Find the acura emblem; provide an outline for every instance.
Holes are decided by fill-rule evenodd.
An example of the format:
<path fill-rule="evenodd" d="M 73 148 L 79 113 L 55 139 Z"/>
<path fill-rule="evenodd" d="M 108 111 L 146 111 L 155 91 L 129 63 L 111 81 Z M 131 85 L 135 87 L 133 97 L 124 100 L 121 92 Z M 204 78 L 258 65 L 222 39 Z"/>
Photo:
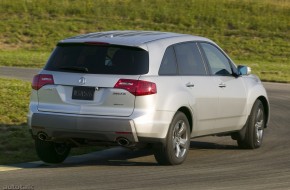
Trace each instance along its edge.
<path fill-rule="evenodd" d="M 86 78 L 82 77 L 79 79 L 79 81 L 80 85 L 84 85 L 86 82 Z"/>

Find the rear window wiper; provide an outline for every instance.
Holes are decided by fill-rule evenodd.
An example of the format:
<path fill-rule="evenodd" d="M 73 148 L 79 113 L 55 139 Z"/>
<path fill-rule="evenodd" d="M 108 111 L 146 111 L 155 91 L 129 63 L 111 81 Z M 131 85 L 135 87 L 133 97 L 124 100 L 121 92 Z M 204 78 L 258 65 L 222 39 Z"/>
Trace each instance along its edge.
<path fill-rule="evenodd" d="M 88 68 L 84 67 L 70 66 L 62 66 L 64 67 L 60 67 L 57 69 L 66 70 L 75 71 L 79 71 L 84 73 L 88 73 Z"/>

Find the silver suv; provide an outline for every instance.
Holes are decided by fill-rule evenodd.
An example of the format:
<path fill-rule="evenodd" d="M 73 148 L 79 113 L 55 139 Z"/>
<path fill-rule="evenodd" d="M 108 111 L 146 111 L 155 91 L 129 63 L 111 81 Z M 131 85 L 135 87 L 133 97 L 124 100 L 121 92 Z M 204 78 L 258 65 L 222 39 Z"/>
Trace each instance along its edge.
<path fill-rule="evenodd" d="M 236 66 L 233 62 L 219 46 L 209 39 L 192 35 L 164 32 L 140 31 L 110 31 L 82 35 L 66 39 L 59 42 L 43 70 L 33 78 L 31 99 L 28 120 L 32 135 L 35 140 L 37 154 L 43 162 L 54 163 L 62 163 L 70 152 L 71 147 L 87 145 L 120 145 L 127 148 L 150 147 L 154 150 L 155 158 L 159 164 L 170 165 L 181 164 L 185 159 L 189 150 L 191 138 L 208 135 L 229 135 L 237 142 L 239 147 L 254 149 L 260 147 L 262 143 L 264 130 L 267 126 L 269 118 L 269 105 L 266 92 L 258 77 L 250 74 L 250 68 L 245 66 Z"/>

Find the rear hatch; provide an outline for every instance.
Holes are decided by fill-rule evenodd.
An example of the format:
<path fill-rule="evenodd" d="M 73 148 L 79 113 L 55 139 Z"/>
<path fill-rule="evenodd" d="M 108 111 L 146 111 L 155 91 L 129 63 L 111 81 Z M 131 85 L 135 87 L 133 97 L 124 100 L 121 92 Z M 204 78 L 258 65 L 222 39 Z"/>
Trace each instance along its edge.
<path fill-rule="evenodd" d="M 149 67 L 149 63 L 148 52 L 140 48 L 94 43 L 67 43 L 63 44 L 59 44 L 54 51 L 44 69 L 34 80 L 39 100 L 38 107 L 38 111 L 91 115 L 114 116 L 127 116 L 131 115 L 134 109 L 135 95 L 130 90 L 130 86 L 134 85 L 134 81 L 138 81 L 140 75 L 148 73 Z"/>

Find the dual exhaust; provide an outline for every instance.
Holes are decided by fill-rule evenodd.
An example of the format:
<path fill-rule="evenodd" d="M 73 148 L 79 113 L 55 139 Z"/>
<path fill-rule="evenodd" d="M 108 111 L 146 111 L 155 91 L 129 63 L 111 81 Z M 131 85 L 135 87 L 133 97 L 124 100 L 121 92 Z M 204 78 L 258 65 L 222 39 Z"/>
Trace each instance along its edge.
<path fill-rule="evenodd" d="M 120 137 L 116 139 L 116 141 L 118 144 L 119 145 L 125 147 L 129 147 L 133 146 L 133 143 L 126 138 L 124 137 Z M 43 132 L 39 132 L 37 135 L 37 138 L 40 140 L 44 141 L 48 141 L 50 139 L 47 134 Z"/>

